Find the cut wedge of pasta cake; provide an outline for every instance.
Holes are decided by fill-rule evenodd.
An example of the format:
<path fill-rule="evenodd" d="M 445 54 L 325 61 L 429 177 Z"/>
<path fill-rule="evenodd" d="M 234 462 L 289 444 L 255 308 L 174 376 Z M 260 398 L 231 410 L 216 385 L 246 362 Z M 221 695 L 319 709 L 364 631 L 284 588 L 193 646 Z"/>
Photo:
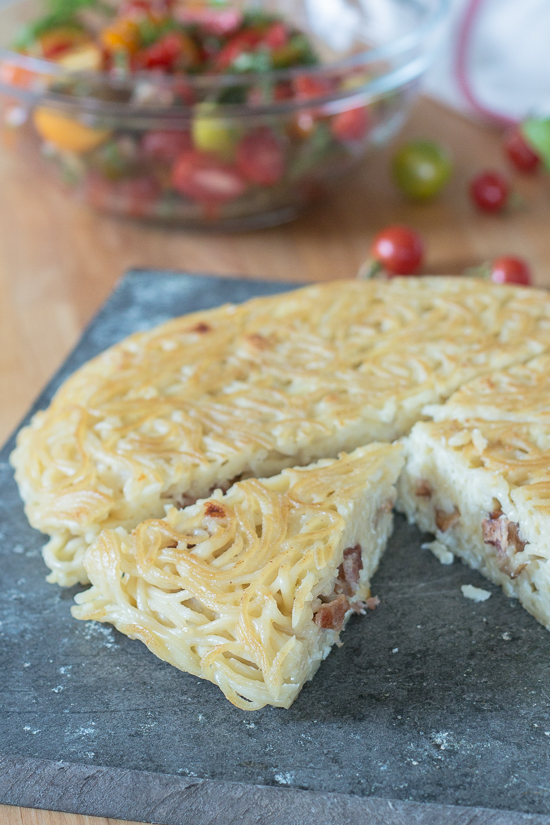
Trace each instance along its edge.
<path fill-rule="evenodd" d="M 550 630 L 550 427 L 544 424 L 472 419 L 462 421 L 446 420 L 417 423 L 405 441 L 407 463 L 399 482 L 398 506 L 422 529 L 431 532 L 454 553 L 502 587 L 508 595 L 517 596 L 525 608 Z"/>
<path fill-rule="evenodd" d="M 388 281 L 334 282 L 186 316 L 124 340 L 81 368 L 63 385 L 47 410 L 40 412 L 20 434 L 12 459 L 30 523 L 52 537 L 43 554 L 51 572 L 48 580 L 67 585 L 88 580 L 82 561 L 86 549 L 104 527 L 131 529 L 145 519 L 163 517 L 167 503 L 183 507 L 241 478 L 267 476 L 377 440 L 392 440 L 408 431 L 426 405 L 444 400 L 465 381 L 483 373 L 532 358 L 550 346 L 550 297 L 539 291 L 456 278 L 396 279 Z"/>
<path fill-rule="evenodd" d="M 164 519 L 144 521 L 131 534 L 122 529 L 104 530 L 85 554 L 85 565 L 93 587 L 77 596 L 74 617 L 112 623 L 126 635 L 142 640 L 154 654 L 178 668 L 216 683 L 235 706 L 255 710 L 267 704 L 288 707 L 334 645 L 349 615 L 365 610 L 371 579 L 391 531 L 396 479 L 403 465 L 401 445 L 373 444 L 332 460 L 323 460 L 305 468 L 288 469 L 267 480 L 250 479 L 236 483 L 225 495 L 218 489 L 210 498 L 180 510 L 172 507 Z"/>

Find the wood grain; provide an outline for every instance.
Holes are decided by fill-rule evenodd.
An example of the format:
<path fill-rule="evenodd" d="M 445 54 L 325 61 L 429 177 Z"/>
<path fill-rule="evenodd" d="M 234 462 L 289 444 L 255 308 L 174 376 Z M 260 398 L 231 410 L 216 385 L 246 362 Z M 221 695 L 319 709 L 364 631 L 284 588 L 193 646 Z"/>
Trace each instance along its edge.
<path fill-rule="evenodd" d="M 123 822 L 119 820 L 91 817 L 83 815 L 78 815 L 7 806 L 0 805 L 0 822 L 4 825 L 138 825 L 137 823 Z"/>
<path fill-rule="evenodd" d="M 368 251 L 374 233 L 389 223 L 408 223 L 423 233 L 428 249 L 426 272 L 459 274 L 463 269 L 501 254 L 517 254 L 531 261 L 537 285 L 550 286 L 549 190 L 547 177 L 514 177 L 514 187 L 523 200 L 523 206 L 499 217 L 477 215 L 467 197 L 467 180 L 480 168 L 506 168 L 497 131 L 476 125 L 427 100 L 420 100 L 402 137 L 426 136 L 443 141 L 454 153 L 455 177 L 437 202 L 421 206 L 405 203 L 392 185 L 388 170 L 388 152 L 365 162 L 328 202 L 316 206 L 293 224 L 269 230 L 231 235 L 176 231 L 98 215 L 52 186 L 45 175 L 38 175 L 4 147 L 0 149 L 0 418 L 0 441 L 5 438 L 79 337 L 86 323 L 105 299 L 122 273 L 130 267 L 149 267 L 286 280 L 322 280 L 353 277 Z M 111 820 L 0 806 L 0 822 L 10 825 L 114 825 Z"/>

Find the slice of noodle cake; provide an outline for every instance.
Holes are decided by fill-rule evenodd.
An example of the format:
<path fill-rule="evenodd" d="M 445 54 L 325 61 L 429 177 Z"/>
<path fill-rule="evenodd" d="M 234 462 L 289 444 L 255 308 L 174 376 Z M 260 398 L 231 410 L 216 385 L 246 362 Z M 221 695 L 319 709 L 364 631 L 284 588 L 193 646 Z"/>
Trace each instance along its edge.
<path fill-rule="evenodd" d="M 446 420 L 417 423 L 405 441 L 407 463 L 399 482 L 399 507 L 423 530 L 432 532 L 450 550 L 504 589 L 507 594 L 519 598 L 523 606 L 550 630 L 550 427 L 544 424 L 472 419 L 462 421 Z"/>
<path fill-rule="evenodd" d="M 311 678 L 337 639 L 351 613 L 364 611 L 371 581 L 391 530 L 396 480 L 403 466 L 401 445 L 373 444 L 335 459 L 326 459 L 304 468 L 287 469 L 270 479 L 249 479 L 236 483 L 225 495 L 217 489 L 210 498 L 180 510 L 171 506 L 164 519 L 144 521 L 131 534 L 122 528 L 104 530 L 85 554 L 84 564 L 93 587 L 77 596 L 74 617 L 112 623 L 125 635 L 142 640 L 155 655 L 180 669 L 216 683 L 233 704 L 252 711 L 267 704 L 289 708 L 307 679 Z"/>

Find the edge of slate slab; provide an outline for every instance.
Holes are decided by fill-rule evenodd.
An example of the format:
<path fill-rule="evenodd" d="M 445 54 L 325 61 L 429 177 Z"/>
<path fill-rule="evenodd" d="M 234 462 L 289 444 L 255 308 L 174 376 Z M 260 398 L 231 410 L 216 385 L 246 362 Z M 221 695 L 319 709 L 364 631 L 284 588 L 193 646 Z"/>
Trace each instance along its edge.
<path fill-rule="evenodd" d="M 486 825 L 549 825 L 550 817 L 489 809 L 394 801 L 372 797 L 363 798 L 200 779 L 191 779 L 146 772 L 90 766 L 17 757 L 0 757 L 0 803 L 10 805 L 172 825 Z"/>
<path fill-rule="evenodd" d="M 550 816 L 492 809 L 397 801 L 373 797 L 361 797 L 183 777 L 166 774 L 52 761 L 0 754 L 0 804 L 176 825 L 314 825 L 457 825 L 550 825 Z M 7 458 L 14 443 L 15 434 L 30 418 L 35 411 L 46 406 L 57 388 L 66 377 L 81 365 L 90 344 L 94 348 L 95 330 L 104 323 L 106 309 L 111 316 L 113 309 L 127 310 L 134 286 L 146 281 L 153 285 L 156 277 L 166 292 L 163 310 L 167 318 L 186 310 L 178 305 L 176 314 L 171 301 L 174 285 L 177 292 L 179 278 L 184 278 L 206 294 L 205 285 L 218 286 L 220 281 L 234 285 L 232 301 L 246 300 L 251 283 L 262 294 L 267 295 L 300 287 L 306 284 L 222 278 L 218 276 L 194 275 L 166 271 L 132 270 L 121 278 L 85 330 L 78 343 L 41 393 L 0 453 Z M 112 343 L 128 334 L 130 330 L 112 328 Z M 158 323 L 159 318 L 151 318 L 151 325 Z"/>

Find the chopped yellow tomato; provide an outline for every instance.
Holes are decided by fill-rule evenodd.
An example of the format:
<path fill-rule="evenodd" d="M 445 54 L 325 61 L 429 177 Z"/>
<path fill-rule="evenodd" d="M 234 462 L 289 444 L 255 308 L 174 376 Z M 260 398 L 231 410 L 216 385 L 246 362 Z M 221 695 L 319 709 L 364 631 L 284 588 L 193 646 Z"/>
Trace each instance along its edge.
<path fill-rule="evenodd" d="M 101 51 L 95 44 L 91 43 L 90 44 L 71 50 L 56 61 L 69 71 L 97 71 L 102 68 L 103 56 Z"/>
<path fill-rule="evenodd" d="M 125 51 L 132 54 L 136 52 L 140 46 L 140 35 L 139 28 L 136 22 L 126 18 L 120 18 L 101 31 L 101 39 L 102 43 L 110 52 Z"/>
<path fill-rule="evenodd" d="M 191 133 L 194 147 L 201 151 L 214 153 L 226 160 L 233 160 L 235 153 L 235 149 L 240 136 L 240 130 L 234 126 L 234 122 L 210 115 L 214 108 L 209 103 L 198 107 L 200 113 L 193 119 Z"/>
<path fill-rule="evenodd" d="M 94 149 L 106 140 L 110 134 L 110 130 L 98 129 L 87 126 L 76 120 L 49 108 L 41 107 L 34 111 L 33 116 L 34 125 L 41 137 L 63 151 L 70 151 L 79 154 L 83 154 Z"/>
<path fill-rule="evenodd" d="M 92 37 L 78 26 L 72 26 L 68 25 L 58 27 L 45 32 L 38 38 L 42 55 L 46 59 L 57 61 L 64 55 L 74 49 L 92 43 Z"/>

